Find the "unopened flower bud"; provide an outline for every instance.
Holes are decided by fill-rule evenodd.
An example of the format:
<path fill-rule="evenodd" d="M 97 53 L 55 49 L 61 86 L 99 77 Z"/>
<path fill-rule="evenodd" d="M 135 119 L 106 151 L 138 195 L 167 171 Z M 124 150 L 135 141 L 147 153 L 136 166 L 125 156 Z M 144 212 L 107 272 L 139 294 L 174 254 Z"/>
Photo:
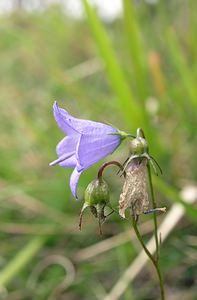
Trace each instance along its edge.
<path fill-rule="evenodd" d="M 106 217 L 104 213 L 105 208 L 108 203 L 109 205 L 109 200 L 110 196 L 108 184 L 104 181 L 102 177 L 100 177 L 90 182 L 85 191 L 84 198 L 85 201 L 81 211 L 80 218 L 79 227 L 81 230 L 83 211 L 89 206 L 90 210 L 95 217 L 98 218 L 100 231 L 100 234 L 102 234 L 101 227 L 101 223 L 104 222 Z"/>
<path fill-rule="evenodd" d="M 136 137 L 136 138 L 130 141 L 129 150 L 130 148 L 130 154 L 133 155 L 141 155 L 145 153 L 148 153 L 148 145 L 146 140 L 142 137 Z"/>
<path fill-rule="evenodd" d="M 101 224 L 105 221 L 106 217 L 107 217 L 112 214 L 115 210 L 111 207 L 109 199 L 110 197 L 109 188 L 107 183 L 103 178 L 103 173 L 106 168 L 110 166 L 115 165 L 119 167 L 123 172 L 125 178 L 126 174 L 124 170 L 123 171 L 123 166 L 117 161 L 110 161 L 108 162 L 103 164 L 99 169 L 97 175 L 97 179 L 96 179 L 91 182 L 90 182 L 85 191 L 84 198 L 85 201 L 80 214 L 79 228 L 81 229 L 83 213 L 86 208 L 89 207 L 92 213 L 98 220 L 99 224 L 100 234 L 102 234 L 101 228 Z M 111 210 L 111 212 L 107 215 L 105 215 L 105 207 L 108 206 Z"/>
<path fill-rule="evenodd" d="M 94 206 L 98 204 L 104 204 L 106 205 L 109 201 L 109 188 L 107 183 L 102 179 L 95 179 L 88 185 L 85 191 L 84 200 L 85 198 L 85 203 L 89 206 Z"/>

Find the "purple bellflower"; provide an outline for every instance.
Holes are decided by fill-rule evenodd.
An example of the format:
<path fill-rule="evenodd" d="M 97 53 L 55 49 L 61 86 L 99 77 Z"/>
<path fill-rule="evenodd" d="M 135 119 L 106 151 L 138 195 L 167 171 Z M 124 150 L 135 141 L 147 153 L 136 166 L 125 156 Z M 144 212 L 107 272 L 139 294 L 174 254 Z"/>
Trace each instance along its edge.
<path fill-rule="evenodd" d="M 121 132 L 111 126 L 97 122 L 86 120 L 76 118 L 72 116 L 66 111 L 58 106 L 56 101 L 53 106 L 53 111 L 55 119 L 58 125 L 63 132 L 66 136 L 59 142 L 56 148 L 58 159 L 50 163 L 50 166 L 59 165 L 65 168 L 75 168 L 70 178 L 70 187 L 73 195 L 77 200 L 77 187 L 79 178 L 82 172 L 105 157 L 113 152 L 118 147 L 122 140 L 124 138 L 128 135 L 123 132 Z"/>

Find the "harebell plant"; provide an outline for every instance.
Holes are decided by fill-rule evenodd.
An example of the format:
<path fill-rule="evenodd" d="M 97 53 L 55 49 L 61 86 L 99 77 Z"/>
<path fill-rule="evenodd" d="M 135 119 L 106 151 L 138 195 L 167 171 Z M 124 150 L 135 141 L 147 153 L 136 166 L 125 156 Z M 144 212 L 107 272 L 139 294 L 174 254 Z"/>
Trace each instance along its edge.
<path fill-rule="evenodd" d="M 58 106 L 57 102 L 54 102 L 53 111 L 56 122 L 66 136 L 57 144 L 56 151 L 58 158 L 49 164 L 51 166 L 58 165 L 65 168 L 74 168 L 70 178 L 70 188 L 73 195 L 77 200 L 77 188 L 80 175 L 84 171 L 102 159 L 113 153 L 125 138 L 129 138 L 129 155 L 123 164 L 115 160 L 104 163 L 98 170 L 96 178 L 89 183 L 84 193 L 84 203 L 80 212 L 79 227 L 81 231 L 84 210 L 89 208 L 91 213 L 98 219 L 99 229 L 100 234 L 102 234 L 101 226 L 111 214 L 115 212 L 122 218 L 127 220 L 131 219 L 135 233 L 144 250 L 152 262 L 157 273 L 160 285 L 161 299 L 165 300 L 164 289 L 164 285 L 159 262 L 159 244 L 157 228 L 157 212 L 165 212 L 166 207 L 157 208 L 155 200 L 150 165 L 157 176 L 158 175 L 157 168 L 162 174 L 162 171 L 158 163 L 149 153 L 148 144 L 142 129 L 138 128 L 135 136 L 119 130 L 113 126 L 93 121 L 75 118 L 66 111 Z M 146 246 L 138 229 L 138 221 L 141 214 L 148 214 L 153 212 L 154 228 L 154 232 L 156 247 L 156 255 L 154 256 L 150 253 Z M 124 181 L 121 193 L 119 199 L 118 210 L 112 207 L 110 200 L 110 188 L 103 174 L 105 169 L 114 165 L 119 168 L 117 173 Z M 112 210 L 106 214 L 106 208 Z M 124 216 L 128 210 L 127 217 Z M 151 209 L 149 199 L 151 199 Z M 150 189 L 150 197 L 148 191 Z"/>

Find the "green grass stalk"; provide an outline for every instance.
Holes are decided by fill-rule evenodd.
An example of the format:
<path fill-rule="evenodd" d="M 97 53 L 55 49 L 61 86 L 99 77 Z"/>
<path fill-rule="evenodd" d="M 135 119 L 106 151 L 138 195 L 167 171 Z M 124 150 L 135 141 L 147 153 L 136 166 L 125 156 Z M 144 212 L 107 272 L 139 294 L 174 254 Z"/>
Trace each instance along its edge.
<path fill-rule="evenodd" d="M 41 249 L 44 244 L 46 240 L 46 237 L 37 236 L 30 240 L 30 242 L 17 254 L 16 255 L 7 265 L 0 273 L 0 287 L 8 284 L 10 280 L 15 277 L 19 273 L 22 268 L 26 266 L 37 252 Z"/>

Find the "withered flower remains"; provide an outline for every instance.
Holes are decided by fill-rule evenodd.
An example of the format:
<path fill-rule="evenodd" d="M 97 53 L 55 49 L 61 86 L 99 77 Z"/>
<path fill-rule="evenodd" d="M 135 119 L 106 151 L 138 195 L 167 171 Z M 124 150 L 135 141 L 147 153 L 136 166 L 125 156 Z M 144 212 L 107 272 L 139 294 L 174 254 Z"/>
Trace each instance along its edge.
<path fill-rule="evenodd" d="M 147 182 L 147 169 L 146 171 L 147 165 L 147 159 L 145 158 L 141 160 L 142 159 L 135 158 L 129 165 L 127 168 L 126 172 L 126 176 L 122 192 L 120 196 L 119 205 L 119 213 L 124 219 L 125 217 L 125 209 L 130 208 L 132 214 L 139 215 L 145 212 L 149 209 L 148 189 Z"/>
<path fill-rule="evenodd" d="M 130 207 L 131 213 L 136 217 L 143 213 L 148 213 L 149 211 L 148 183 L 147 178 L 147 165 L 148 161 L 150 161 L 155 171 L 157 171 L 153 162 L 153 158 L 149 155 L 148 150 L 148 146 L 147 142 L 144 137 L 144 133 L 143 133 L 142 129 L 138 128 L 136 138 L 130 142 L 130 157 L 126 161 L 124 165 L 124 169 L 126 172 L 126 176 L 119 202 L 119 214 L 125 219 L 125 210 Z M 155 210 L 160 210 L 159 208 Z M 156 161 L 154 160 L 156 163 L 158 165 Z"/>

